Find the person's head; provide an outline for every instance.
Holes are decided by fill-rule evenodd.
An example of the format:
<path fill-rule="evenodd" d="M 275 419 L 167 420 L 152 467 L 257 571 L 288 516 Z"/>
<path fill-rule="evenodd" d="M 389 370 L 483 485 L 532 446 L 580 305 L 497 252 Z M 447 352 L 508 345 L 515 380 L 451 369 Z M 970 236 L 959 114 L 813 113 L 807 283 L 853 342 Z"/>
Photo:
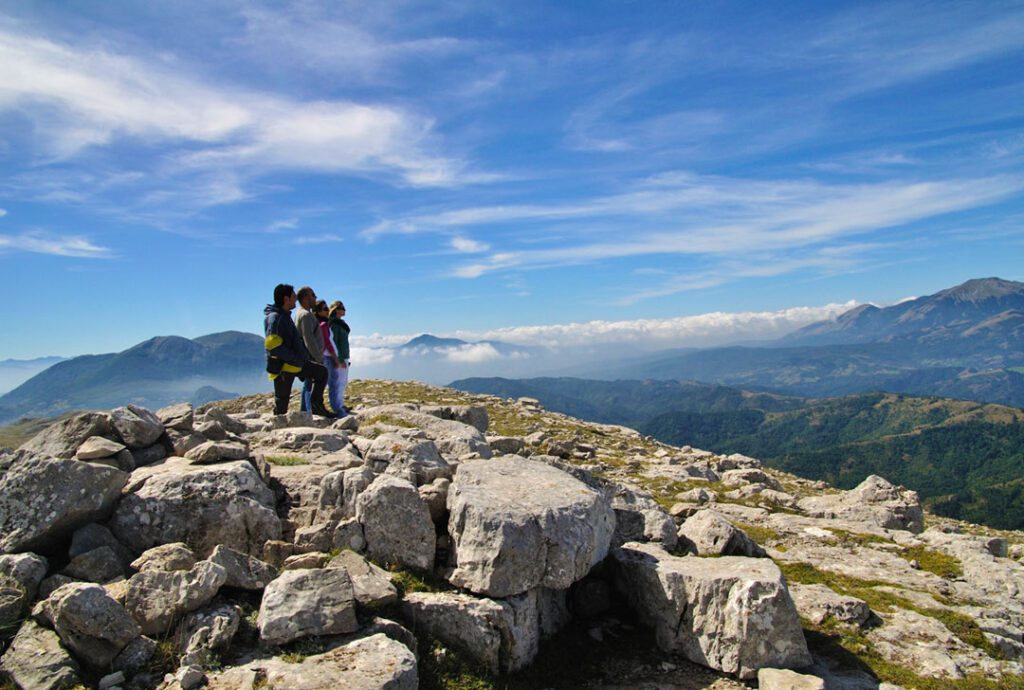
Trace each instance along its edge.
<path fill-rule="evenodd" d="M 326 301 L 322 300 L 318 300 L 315 304 L 313 311 L 318 318 L 323 320 L 327 320 L 329 314 L 329 310 Z"/>
<path fill-rule="evenodd" d="M 344 317 L 346 312 L 344 304 L 340 301 L 335 301 L 330 304 L 329 311 L 329 317 L 336 317 L 340 318 Z"/>
<path fill-rule="evenodd" d="M 313 289 L 309 286 L 305 286 L 300 288 L 297 294 L 299 304 L 305 309 L 309 310 L 314 306 L 317 298 Z"/>
<path fill-rule="evenodd" d="M 274 305 L 278 307 L 290 310 L 295 305 L 296 294 L 293 286 L 288 284 L 278 284 L 274 289 Z M 286 306 L 286 302 L 291 304 Z"/>

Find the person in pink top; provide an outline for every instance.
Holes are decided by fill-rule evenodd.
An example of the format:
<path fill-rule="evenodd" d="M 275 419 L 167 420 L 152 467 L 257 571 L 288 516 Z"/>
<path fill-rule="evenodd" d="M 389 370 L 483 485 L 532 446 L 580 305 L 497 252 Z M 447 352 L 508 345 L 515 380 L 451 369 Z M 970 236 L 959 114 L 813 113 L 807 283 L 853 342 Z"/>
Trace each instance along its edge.
<path fill-rule="evenodd" d="M 329 402 L 335 414 L 342 416 L 346 414 L 343 402 L 343 395 L 344 387 L 341 380 L 342 366 L 334 346 L 328 322 L 329 309 L 327 304 L 324 300 L 320 300 L 315 303 L 314 312 L 318 320 L 321 334 L 324 342 L 323 355 L 323 361 L 328 371 L 328 378 Z"/>

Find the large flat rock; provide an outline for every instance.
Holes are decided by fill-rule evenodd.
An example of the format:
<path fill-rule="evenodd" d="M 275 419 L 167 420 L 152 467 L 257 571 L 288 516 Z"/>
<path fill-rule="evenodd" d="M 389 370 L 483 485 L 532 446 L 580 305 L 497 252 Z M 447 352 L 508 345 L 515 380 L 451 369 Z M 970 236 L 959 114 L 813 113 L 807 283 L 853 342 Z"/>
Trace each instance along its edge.
<path fill-rule="evenodd" d="M 108 515 L 112 509 L 128 479 L 126 472 L 106 466 L 66 459 L 25 456 L 10 466 L 0 478 L 0 552 L 7 553 L 45 548 L 80 527 Z"/>
<path fill-rule="evenodd" d="M 694 662 L 747 679 L 756 677 L 759 668 L 799 668 L 812 663 L 797 612 L 778 567 L 768 559 L 737 557 L 706 558 L 673 556 L 653 544 L 629 543 L 613 552 L 616 585 L 644 621 L 655 629 L 658 646 L 666 651 L 681 653 Z"/>
<path fill-rule="evenodd" d="M 122 498 L 110 523 L 111 530 L 120 541 L 138 552 L 166 543 L 184 542 L 201 557 L 207 557 L 219 543 L 249 555 L 260 556 L 266 541 L 281 538 L 281 523 L 274 509 L 275 498 L 253 465 L 245 460 L 206 466 L 193 465 L 183 458 L 169 458 L 160 463 L 133 471 L 126 495 Z"/>
<path fill-rule="evenodd" d="M 415 656 L 405 645 L 389 638 L 382 632 L 335 647 L 324 653 L 307 656 L 298 662 L 286 661 L 280 658 L 260 659 L 215 673 L 208 674 L 208 690 L 255 690 L 259 688 L 276 688 L 294 690 L 414 690 L 418 687 L 418 669 Z"/>
<path fill-rule="evenodd" d="M 455 567 L 449 578 L 452 583 L 478 593 L 494 597 L 507 597 L 539 587 L 565 589 L 581 578 L 607 555 L 615 525 L 615 517 L 608 497 L 556 468 L 517 456 L 466 462 L 459 467 L 448 493 L 449 520 L 448 529 L 453 548 Z"/>

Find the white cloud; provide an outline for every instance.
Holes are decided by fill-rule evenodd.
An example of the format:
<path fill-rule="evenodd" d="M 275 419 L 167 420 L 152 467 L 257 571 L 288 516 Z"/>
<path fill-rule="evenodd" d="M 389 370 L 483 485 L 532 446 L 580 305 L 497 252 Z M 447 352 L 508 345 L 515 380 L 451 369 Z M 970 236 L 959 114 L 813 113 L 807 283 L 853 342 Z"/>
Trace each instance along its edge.
<path fill-rule="evenodd" d="M 573 238 L 557 247 L 531 248 L 504 248 L 476 261 L 452 268 L 454 277 L 475 278 L 486 273 L 516 268 L 539 268 L 648 255 L 685 254 L 737 257 L 761 252 L 810 247 L 894 227 L 947 213 L 987 205 L 1023 190 L 1024 182 L 1012 176 L 913 182 L 887 182 L 864 185 L 830 185 L 808 181 L 771 181 L 745 180 L 682 174 L 650 179 L 636 192 L 546 208 L 533 206 L 471 209 L 407 221 L 411 227 L 427 228 L 443 222 L 460 225 L 479 224 L 490 221 L 527 223 L 542 218 L 537 230 L 549 232 L 557 219 L 591 218 L 582 232 L 569 225 L 558 227 Z"/>
<path fill-rule="evenodd" d="M 69 158 L 87 147 L 107 144 L 117 138 L 131 137 L 148 143 L 181 144 L 180 162 L 188 166 L 304 170 L 355 174 L 390 173 L 413 185 L 451 184 L 462 168 L 461 162 L 429 153 L 433 121 L 392 106 L 341 101 L 297 101 L 276 95 L 216 84 L 189 73 L 186 65 L 160 63 L 130 55 L 63 44 L 0 28 L 0 111 L 17 109 L 30 112 L 38 140 L 47 144 L 51 156 Z"/>
<path fill-rule="evenodd" d="M 293 239 L 292 243 L 298 245 L 337 243 L 344 242 L 344 238 L 342 236 L 335 234 L 324 234 L 318 235 L 300 236 Z"/>
<path fill-rule="evenodd" d="M 464 253 L 478 253 L 487 251 L 490 248 L 488 244 L 478 241 L 463 237 L 455 237 L 451 239 L 450 244 L 456 251 Z"/>
<path fill-rule="evenodd" d="M 352 346 L 350 355 L 353 361 L 362 364 L 385 364 L 390 362 L 394 359 L 395 351 L 388 348 L 368 347 Z"/>
<path fill-rule="evenodd" d="M 814 322 L 833 318 L 858 305 L 855 300 L 840 304 L 832 304 L 816 307 L 795 307 L 772 312 L 720 312 L 661 319 L 644 319 L 620 321 L 596 321 L 561 324 L 509 327 L 483 331 L 456 331 L 455 337 L 470 340 L 497 340 L 528 346 L 559 348 L 595 346 L 614 343 L 631 344 L 648 348 L 691 347 L 718 345 L 741 340 L 752 340 L 776 338 Z"/>
<path fill-rule="evenodd" d="M 29 231 L 16 235 L 0 235 L 0 253 L 7 251 L 19 251 L 77 258 L 109 258 L 113 256 L 112 251 L 108 248 L 97 245 L 85 238 L 79 236 L 55 235 L 37 231 Z"/>
<path fill-rule="evenodd" d="M 0 208 L 0 217 L 3 217 L 7 215 L 7 211 L 4 209 Z"/>
<path fill-rule="evenodd" d="M 444 354 L 447 360 L 458 363 L 479 363 L 496 360 L 502 358 L 502 354 L 490 344 L 484 343 L 476 343 L 445 349 Z"/>

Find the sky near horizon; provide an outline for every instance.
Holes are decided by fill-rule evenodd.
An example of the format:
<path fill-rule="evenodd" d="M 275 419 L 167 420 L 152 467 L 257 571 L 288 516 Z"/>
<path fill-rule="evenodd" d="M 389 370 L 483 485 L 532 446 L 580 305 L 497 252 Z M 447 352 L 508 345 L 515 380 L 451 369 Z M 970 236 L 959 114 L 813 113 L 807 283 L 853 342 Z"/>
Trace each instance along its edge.
<path fill-rule="evenodd" d="M 388 342 L 419 333 L 598 342 L 623 329 L 666 345 L 705 344 L 708 326 L 735 337 L 772 336 L 861 302 L 887 304 L 980 277 L 1024 278 L 1024 3 L 858 2 L 403 2 L 16 2 L 0 0 L 0 288 L 20 302 L 0 336 L 0 359 L 119 351 L 154 335 L 196 336 L 221 330 L 261 331 L 263 307 L 277 282 L 312 285 L 322 298 L 345 300 L 354 333 Z"/>

